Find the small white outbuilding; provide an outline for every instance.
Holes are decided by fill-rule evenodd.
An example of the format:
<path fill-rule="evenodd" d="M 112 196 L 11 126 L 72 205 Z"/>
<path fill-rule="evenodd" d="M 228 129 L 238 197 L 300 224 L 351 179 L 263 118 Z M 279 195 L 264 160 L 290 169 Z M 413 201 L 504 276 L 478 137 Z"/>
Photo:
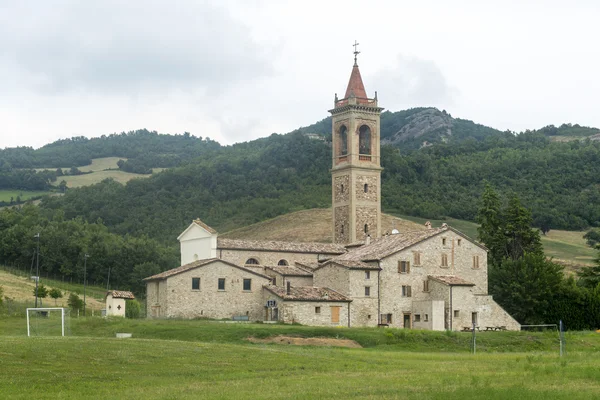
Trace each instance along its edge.
<path fill-rule="evenodd" d="M 113 290 L 107 292 L 105 299 L 106 305 L 106 316 L 125 316 L 126 300 L 131 300 L 135 298 L 132 292 L 126 291 Z"/>

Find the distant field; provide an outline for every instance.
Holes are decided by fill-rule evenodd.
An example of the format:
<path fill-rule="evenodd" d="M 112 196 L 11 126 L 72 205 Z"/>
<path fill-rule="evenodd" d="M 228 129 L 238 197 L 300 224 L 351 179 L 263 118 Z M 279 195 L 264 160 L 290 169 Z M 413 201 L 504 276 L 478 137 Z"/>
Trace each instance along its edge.
<path fill-rule="evenodd" d="M 169 399 L 380 399 L 592 399 L 600 392 L 600 360 L 597 346 L 583 351 L 582 346 L 573 347 L 565 357 L 559 358 L 556 352 L 536 351 L 469 354 L 465 352 L 438 352 L 438 341 L 468 343 L 469 334 L 447 334 L 443 332 L 410 332 L 400 337 L 402 330 L 376 328 L 356 330 L 357 334 L 396 338 L 393 345 L 364 349 L 294 346 L 271 344 L 249 344 L 242 338 L 286 331 L 317 335 L 321 332 L 345 337 L 355 330 L 347 329 L 228 324 L 193 321 L 133 321 L 95 318 L 71 319 L 72 330 L 76 332 L 84 323 L 104 337 L 24 337 L 24 319 L 4 318 L 0 323 L 0 330 L 19 322 L 19 332 L 12 336 L 1 333 L 0 348 L 0 394 L 2 398 L 19 399 L 45 398 L 78 399 L 82 398 Z M 197 339 L 175 341 L 171 335 L 151 339 L 151 333 L 168 332 L 177 335 L 198 335 Z M 133 339 L 114 339 L 114 332 L 133 332 Z M 497 338 L 528 338 L 527 334 L 505 335 L 499 332 Z M 586 343 L 593 343 L 596 334 L 586 333 Z M 411 336 L 423 336 L 423 342 L 415 343 Z M 237 332 L 238 340 L 227 342 L 233 332 Z M 414 349 L 414 345 L 427 347 L 422 351 Z M 533 344 L 540 334 L 531 334 Z M 208 330 L 216 340 L 206 337 Z"/>
<path fill-rule="evenodd" d="M 55 182 L 56 186 L 61 180 L 65 180 L 68 188 L 74 188 L 92 185 L 98 183 L 107 178 L 111 178 L 118 182 L 123 184 L 135 178 L 146 178 L 151 175 L 129 173 L 118 170 L 108 170 L 106 171 L 99 171 L 87 174 L 72 176 L 65 176 L 61 177 Z"/>
<path fill-rule="evenodd" d="M 553 257 L 557 260 L 569 264 L 592 265 L 597 255 L 597 251 L 586 245 L 585 240 L 583 236 L 586 232 L 576 231 L 550 230 L 545 237 L 542 234 L 542 242 L 546 255 Z M 445 220 L 430 220 L 434 226 L 438 226 L 445 222 L 474 239 L 477 239 L 477 224 L 473 222 L 449 218 Z M 417 217 L 401 216 L 401 218 L 419 223 L 423 223 L 428 220 Z"/>
<path fill-rule="evenodd" d="M 0 190 L 0 201 L 4 201 L 8 202 L 11 200 L 11 196 L 15 202 L 18 195 L 22 201 L 28 200 L 34 197 L 46 195 L 52 193 L 48 191 L 35 191 L 13 190 Z"/>

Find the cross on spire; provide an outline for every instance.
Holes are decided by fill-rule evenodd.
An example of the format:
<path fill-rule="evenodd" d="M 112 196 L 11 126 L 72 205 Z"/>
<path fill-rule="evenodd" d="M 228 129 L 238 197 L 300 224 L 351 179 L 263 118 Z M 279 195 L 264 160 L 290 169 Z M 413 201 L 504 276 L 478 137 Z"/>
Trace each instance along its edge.
<path fill-rule="evenodd" d="M 360 54 L 360 51 L 357 50 L 357 46 L 360 44 L 355 40 L 355 43 L 353 44 L 354 50 L 354 65 L 357 66 L 357 55 Z"/>

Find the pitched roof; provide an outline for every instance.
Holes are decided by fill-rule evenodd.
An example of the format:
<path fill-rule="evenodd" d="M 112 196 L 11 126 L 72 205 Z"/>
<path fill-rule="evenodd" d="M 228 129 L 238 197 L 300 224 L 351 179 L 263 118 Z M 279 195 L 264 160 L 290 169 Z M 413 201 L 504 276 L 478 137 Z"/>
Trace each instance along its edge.
<path fill-rule="evenodd" d="M 295 263 L 294 261 L 295 266 L 299 267 L 308 271 L 312 271 L 319 267 L 321 265 L 317 262 L 300 262 L 296 261 Z"/>
<path fill-rule="evenodd" d="M 216 230 L 202 222 L 198 217 L 197 219 L 193 220 L 193 224 L 194 222 L 197 226 L 198 225 L 206 230 L 210 233 L 212 234 L 216 234 L 217 232 Z"/>
<path fill-rule="evenodd" d="M 283 276 L 299 276 L 312 277 L 313 275 L 312 273 L 299 267 L 293 266 L 276 266 L 268 267 L 267 265 L 266 269 L 269 269 Z"/>
<path fill-rule="evenodd" d="M 446 276 L 432 275 L 428 275 L 429 278 L 437 281 L 449 286 L 474 286 L 476 285 L 463 279 L 459 277 L 450 275 Z"/>
<path fill-rule="evenodd" d="M 352 71 L 346 91 L 344 98 L 348 98 L 352 95 L 358 98 L 366 99 L 367 96 L 362 79 L 358 65 L 354 64 Z"/>
<path fill-rule="evenodd" d="M 145 281 L 158 280 L 167 279 L 167 278 L 190 270 L 213 263 L 218 261 L 228 265 L 254 274 L 259 276 L 270 280 L 272 278 L 265 275 L 252 270 L 253 269 L 246 268 L 221 259 L 215 258 L 208 259 L 198 260 L 173 269 L 165 271 L 161 273 L 142 279 Z"/>
<path fill-rule="evenodd" d="M 274 294 L 286 301 L 309 301 L 332 302 L 349 302 L 353 300 L 327 287 L 313 287 L 309 286 L 295 287 L 294 286 L 290 287 L 290 294 L 287 294 L 287 288 L 272 285 L 268 285 L 263 287 Z"/>
<path fill-rule="evenodd" d="M 347 253 L 333 259 L 332 261 L 354 261 L 359 260 L 363 261 L 380 260 L 388 256 L 429 238 L 447 230 L 447 227 L 418 231 L 412 231 L 386 236 L 373 240 L 370 244 L 351 250 Z"/>
<path fill-rule="evenodd" d="M 231 239 L 221 238 L 217 238 L 217 249 L 224 249 L 254 250 L 263 251 L 275 251 L 297 253 L 335 254 L 342 254 L 346 251 L 343 245 L 328 243 L 306 242 L 294 242 L 272 241 L 255 241 Z"/>
<path fill-rule="evenodd" d="M 110 295 L 114 298 L 131 299 L 135 299 L 135 297 L 132 292 L 128 291 L 111 290 L 113 291 L 107 291 L 105 298 L 109 295 Z"/>
<path fill-rule="evenodd" d="M 327 262 L 317 268 L 318 269 L 322 268 L 328 265 L 334 264 L 353 270 L 381 270 L 381 267 L 377 266 L 370 265 L 360 261 L 356 260 L 345 260 L 335 259 Z"/>

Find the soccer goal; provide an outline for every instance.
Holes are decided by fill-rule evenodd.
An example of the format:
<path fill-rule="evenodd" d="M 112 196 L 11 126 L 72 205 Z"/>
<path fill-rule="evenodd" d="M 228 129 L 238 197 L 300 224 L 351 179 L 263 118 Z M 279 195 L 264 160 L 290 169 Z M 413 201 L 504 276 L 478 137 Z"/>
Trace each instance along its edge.
<path fill-rule="evenodd" d="M 26 312 L 27 322 L 27 336 L 65 336 L 65 330 L 67 315 L 65 308 L 54 307 L 56 308 L 27 308 Z"/>

